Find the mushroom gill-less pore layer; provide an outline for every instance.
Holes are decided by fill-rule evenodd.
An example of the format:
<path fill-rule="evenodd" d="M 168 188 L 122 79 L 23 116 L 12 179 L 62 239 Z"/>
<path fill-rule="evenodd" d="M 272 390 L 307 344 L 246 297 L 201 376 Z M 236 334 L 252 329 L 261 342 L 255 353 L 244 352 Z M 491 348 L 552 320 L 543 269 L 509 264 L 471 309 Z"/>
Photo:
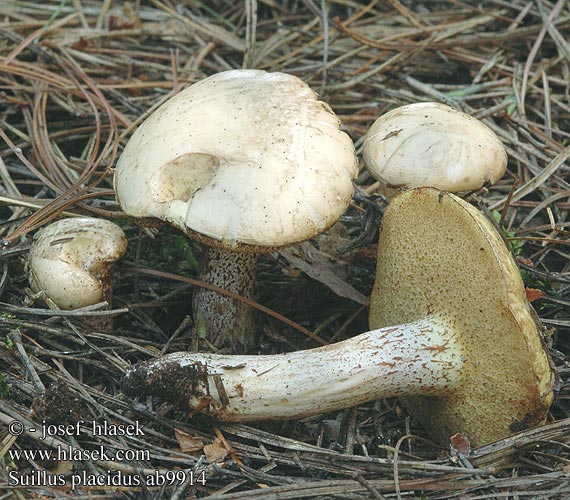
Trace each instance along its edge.
<path fill-rule="evenodd" d="M 452 321 L 464 348 L 463 383 L 446 396 L 403 398 L 411 413 L 426 425 L 437 440 L 444 442 L 457 431 L 467 434 L 474 445 L 481 445 L 543 422 L 553 397 L 553 378 L 548 359 L 540 334 L 532 316 L 518 269 L 506 246 L 490 222 L 472 206 L 452 195 L 432 189 L 425 188 L 408 191 L 393 199 L 385 214 L 380 238 L 375 287 L 371 299 L 370 327 L 378 328 L 414 321 L 434 313 L 443 314 Z M 422 224 L 416 223 L 420 213 Z"/>
<path fill-rule="evenodd" d="M 357 162 L 352 141 L 339 127 L 341 123 L 326 103 L 319 101 L 315 93 L 301 80 L 291 75 L 254 70 L 234 70 L 217 74 L 192 85 L 169 100 L 150 116 L 131 137 L 117 165 L 114 187 L 123 210 L 133 217 L 144 218 L 152 217 L 167 221 L 193 236 L 197 235 L 209 245 L 230 247 L 249 246 L 258 251 L 303 241 L 331 226 L 345 210 L 353 194 L 352 180 L 357 172 Z"/>

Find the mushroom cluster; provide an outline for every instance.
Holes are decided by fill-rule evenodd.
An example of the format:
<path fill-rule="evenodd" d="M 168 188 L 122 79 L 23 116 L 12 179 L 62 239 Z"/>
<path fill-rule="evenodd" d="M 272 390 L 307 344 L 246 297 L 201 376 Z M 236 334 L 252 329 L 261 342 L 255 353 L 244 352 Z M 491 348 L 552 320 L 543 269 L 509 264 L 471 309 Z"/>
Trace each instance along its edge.
<path fill-rule="evenodd" d="M 553 377 L 539 328 L 534 320 L 516 264 L 494 227 L 480 212 L 456 196 L 430 188 L 415 188 L 394 198 L 384 215 L 380 237 L 376 280 L 371 301 L 370 331 L 336 344 L 309 350 L 269 356 L 226 355 L 197 353 L 175 353 L 136 365 L 128 370 L 123 381 L 125 393 L 132 396 L 158 395 L 191 410 L 229 421 L 296 418 L 322 413 L 388 396 L 401 396 L 434 439 L 444 443 L 455 432 L 465 433 L 474 445 L 481 445 L 543 422 L 553 397 Z"/>
<path fill-rule="evenodd" d="M 157 109 L 136 131 L 128 142 L 116 167 L 115 188 L 117 198 L 126 213 L 144 223 L 150 219 L 166 221 L 209 248 L 203 254 L 199 279 L 246 297 L 252 297 L 257 256 L 313 237 L 333 225 L 348 206 L 353 194 L 352 181 L 357 172 L 357 159 L 352 141 L 340 128 L 340 122 L 327 104 L 320 100 L 307 84 L 292 75 L 254 70 L 233 70 L 216 74 L 190 86 Z M 194 295 L 194 318 L 197 331 L 216 347 L 245 352 L 255 344 L 252 310 L 241 303 L 200 287 Z"/>

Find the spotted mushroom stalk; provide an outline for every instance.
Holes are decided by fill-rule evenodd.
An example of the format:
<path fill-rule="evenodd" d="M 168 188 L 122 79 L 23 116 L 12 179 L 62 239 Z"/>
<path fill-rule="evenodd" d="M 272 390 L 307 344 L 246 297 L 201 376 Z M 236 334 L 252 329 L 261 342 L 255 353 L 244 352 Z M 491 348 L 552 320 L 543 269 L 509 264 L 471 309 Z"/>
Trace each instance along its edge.
<path fill-rule="evenodd" d="M 385 213 L 380 237 L 376 280 L 371 300 L 370 331 L 333 345 L 284 354 L 260 356 L 189 353 L 174 353 L 133 366 L 126 373 L 123 383 L 125 392 L 131 396 L 157 395 L 194 411 L 225 421 L 245 421 L 298 418 L 325 413 L 384 397 L 400 396 L 434 439 L 444 443 L 456 432 L 466 434 L 474 445 L 481 445 L 543 422 L 553 398 L 553 377 L 547 352 L 525 295 L 524 287 L 514 260 L 493 226 L 479 211 L 456 196 L 430 188 L 416 188 L 394 198 Z"/>

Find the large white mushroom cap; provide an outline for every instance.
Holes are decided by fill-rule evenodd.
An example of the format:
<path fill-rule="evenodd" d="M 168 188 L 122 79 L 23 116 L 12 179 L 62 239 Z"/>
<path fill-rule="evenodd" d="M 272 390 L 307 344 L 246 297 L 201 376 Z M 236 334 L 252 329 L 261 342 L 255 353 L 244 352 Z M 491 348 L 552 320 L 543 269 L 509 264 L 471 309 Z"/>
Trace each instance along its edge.
<path fill-rule="evenodd" d="M 36 293 L 42 292 L 61 309 L 74 309 L 91 305 L 108 299 L 112 285 L 113 265 L 126 252 L 127 240 L 121 228 L 109 221 L 100 219 L 80 217 L 60 220 L 45 227 L 36 233 L 31 247 L 27 265 L 31 290 Z"/>
<path fill-rule="evenodd" d="M 372 176 L 390 187 L 403 187 L 410 188 L 428 186 L 452 192 L 480 189 L 484 184 L 493 184 L 504 175 L 507 164 L 507 155 L 501 142 L 494 132 L 476 118 L 439 103 L 427 102 L 401 106 L 379 117 L 370 128 L 366 136 L 363 148 L 363 155 L 366 167 Z"/>
<path fill-rule="evenodd" d="M 319 101 L 315 93 L 300 79 L 291 75 L 254 70 L 234 70 L 216 74 L 189 87 L 166 102 L 137 129 L 126 146 L 116 167 L 115 186 L 117 197 L 124 211 L 133 217 L 162 219 L 195 237 L 201 237 L 210 245 L 232 247 L 278 247 L 306 240 L 331 226 L 345 210 L 353 194 L 352 181 L 357 172 L 357 161 L 352 140 L 339 129 L 340 121 L 325 102 Z"/>

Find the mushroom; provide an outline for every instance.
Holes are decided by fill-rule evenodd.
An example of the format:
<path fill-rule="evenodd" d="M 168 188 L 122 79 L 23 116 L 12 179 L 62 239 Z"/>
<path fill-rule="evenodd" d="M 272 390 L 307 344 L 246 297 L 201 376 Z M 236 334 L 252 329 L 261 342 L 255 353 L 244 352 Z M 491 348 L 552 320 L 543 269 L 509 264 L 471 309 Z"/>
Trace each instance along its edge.
<path fill-rule="evenodd" d="M 127 241 L 123 231 L 115 224 L 109 221 L 95 218 L 70 218 L 57 221 L 43 228 L 35 234 L 30 250 L 27 265 L 30 287 L 32 292 L 41 294 L 44 300 L 48 299 L 61 309 L 70 310 L 106 301 L 110 303 L 112 293 L 113 267 L 115 263 L 126 251 Z"/>
<path fill-rule="evenodd" d="M 239 421 L 298 418 L 323 413 L 385 397 L 400 396 L 434 439 L 444 443 L 457 431 L 468 435 L 474 445 L 481 445 L 544 421 L 553 397 L 553 378 L 548 357 L 525 295 L 524 287 L 514 260 L 491 223 L 472 206 L 453 195 L 430 188 L 416 188 L 394 198 L 385 213 L 380 238 L 376 280 L 371 300 L 370 331 L 333 345 L 279 355 L 241 356 L 195 353 L 174 353 L 133 366 L 127 371 L 123 384 L 127 395 L 157 395 L 220 420 Z"/>
<path fill-rule="evenodd" d="M 395 193 L 394 189 L 428 186 L 451 192 L 476 190 L 487 184 L 493 184 L 504 175 L 507 164 L 507 155 L 501 142 L 493 131 L 474 117 L 439 103 L 426 102 L 401 106 L 379 117 L 373 124 L 366 135 L 363 147 L 363 156 L 366 167 L 371 176 L 380 181 L 382 190 L 390 197 Z"/>
<path fill-rule="evenodd" d="M 310 239 L 333 225 L 348 206 L 353 192 L 352 181 L 357 172 L 357 159 L 351 139 L 339 130 L 340 122 L 327 104 L 318 100 L 316 94 L 300 79 L 291 75 L 254 70 L 232 70 L 213 75 L 189 87 L 166 102 L 139 127 L 128 142 L 116 167 L 115 190 L 122 209 L 129 215 L 145 223 L 149 219 L 166 221 L 208 247 L 202 258 L 199 279 L 246 297 L 253 296 L 257 255 Z M 242 303 L 209 290 L 198 288 L 194 296 L 195 329 L 217 347 L 230 347 L 237 351 L 246 351 L 255 344 L 252 309 Z"/>

